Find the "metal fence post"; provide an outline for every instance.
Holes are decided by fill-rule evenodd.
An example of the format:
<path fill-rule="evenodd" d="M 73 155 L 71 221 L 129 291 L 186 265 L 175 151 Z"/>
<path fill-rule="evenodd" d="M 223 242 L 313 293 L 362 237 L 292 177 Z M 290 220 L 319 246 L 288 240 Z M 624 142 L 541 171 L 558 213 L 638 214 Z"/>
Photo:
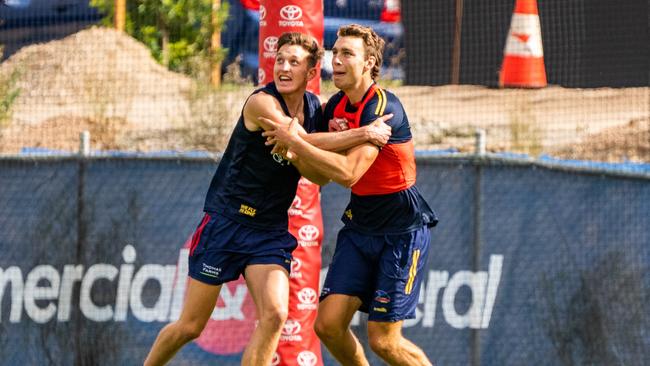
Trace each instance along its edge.
<path fill-rule="evenodd" d="M 86 162 L 90 154 L 90 132 L 86 130 L 80 133 L 80 140 L 78 156 L 77 208 L 77 228 L 76 263 L 82 263 L 82 254 L 86 245 L 86 238 L 87 234 L 85 204 L 84 196 L 85 192 Z M 74 338 L 75 346 L 75 365 L 79 366 L 84 364 L 84 360 L 80 351 L 83 347 L 82 340 L 82 323 L 81 319 L 77 319 Z"/>
<path fill-rule="evenodd" d="M 484 148 L 485 144 L 484 133 L 477 132 L 477 147 L 476 156 L 474 159 L 475 169 L 474 192 L 474 212 L 473 251 L 472 265 L 474 273 L 480 270 L 481 255 L 482 205 L 482 183 L 483 165 L 485 160 L 480 157 L 485 153 Z M 480 329 L 471 329 L 471 366 L 480 366 L 481 362 L 481 352 Z"/>

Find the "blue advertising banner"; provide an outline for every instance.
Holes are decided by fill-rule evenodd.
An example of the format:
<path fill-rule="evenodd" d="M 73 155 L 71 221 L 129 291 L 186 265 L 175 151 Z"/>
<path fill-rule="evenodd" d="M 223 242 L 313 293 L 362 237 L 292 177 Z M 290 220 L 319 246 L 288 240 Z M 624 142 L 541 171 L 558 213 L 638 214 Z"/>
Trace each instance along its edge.
<path fill-rule="evenodd" d="M 442 220 L 432 231 L 433 240 L 424 276 L 416 318 L 404 322 L 404 334 L 439 365 L 523 365 L 615 364 L 642 365 L 650 363 L 650 307 L 648 299 L 650 284 L 650 179 L 644 174 L 629 175 L 486 159 L 418 159 L 418 187 Z M 216 164 L 209 159 L 72 158 L 2 159 L 0 167 L 0 364 L 140 365 L 161 327 L 179 317 L 187 276 L 187 250 L 183 245 L 200 221 L 204 195 Z M 193 341 L 180 351 L 172 364 L 205 365 L 237 365 L 254 320 L 254 308 L 243 281 L 225 285 L 205 334 L 211 347 Z M 349 197 L 348 190 L 330 183 L 321 190 L 324 225 L 323 266 L 325 271 L 332 256 L 341 215 Z M 352 327 L 361 340 L 373 364 L 381 364 L 368 347 L 363 314 L 354 318 Z M 325 365 L 337 363 L 324 351 Z"/>

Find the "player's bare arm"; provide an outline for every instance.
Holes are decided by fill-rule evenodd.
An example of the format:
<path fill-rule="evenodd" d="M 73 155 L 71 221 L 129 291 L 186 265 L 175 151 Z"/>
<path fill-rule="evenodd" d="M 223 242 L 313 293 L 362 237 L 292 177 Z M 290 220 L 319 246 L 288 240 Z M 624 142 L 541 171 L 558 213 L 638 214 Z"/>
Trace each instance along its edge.
<path fill-rule="evenodd" d="M 292 118 L 285 115 L 279 102 L 276 98 L 268 94 L 262 92 L 251 95 L 245 105 L 243 110 L 244 118 L 244 124 L 249 131 L 258 131 L 261 129 L 267 129 L 260 122 L 259 117 L 264 117 L 272 120 L 278 123 L 289 125 Z M 299 124 L 303 124 L 301 120 Z"/>
<path fill-rule="evenodd" d="M 385 123 L 393 117 L 392 113 L 378 118 L 372 123 L 366 126 L 354 129 L 343 128 L 335 133 L 317 133 L 300 135 L 302 138 L 313 145 L 324 150 L 337 152 L 341 152 L 363 143 L 368 142 L 380 147 L 386 144 L 391 135 L 391 127 Z"/>
<path fill-rule="evenodd" d="M 335 133 L 313 133 L 309 134 L 303 129 L 295 129 L 304 140 L 321 149 L 336 152 L 343 152 L 355 146 L 368 142 L 380 147 L 385 145 L 388 141 L 391 135 L 391 127 L 385 122 L 392 118 L 394 114 L 388 114 L 378 118 L 372 123 L 366 126 L 355 129 L 348 129 Z M 287 150 L 286 146 L 265 132 L 262 134 L 268 138 L 267 145 L 276 145 L 274 152 L 280 153 Z M 259 124 L 267 131 L 274 128 L 272 125 L 266 123 L 264 119 L 259 119 Z"/>
<path fill-rule="evenodd" d="M 273 121 L 267 119 L 261 118 L 264 122 L 269 124 L 275 128 L 269 129 L 266 134 L 276 139 L 278 143 L 288 146 L 289 150 L 294 153 L 290 158 L 294 164 L 308 167 L 322 175 L 327 177 L 343 186 L 351 187 L 362 177 L 372 164 L 376 158 L 379 152 L 378 147 L 370 143 L 365 143 L 352 148 L 344 155 L 320 149 L 314 146 L 301 137 L 299 133 Z"/>

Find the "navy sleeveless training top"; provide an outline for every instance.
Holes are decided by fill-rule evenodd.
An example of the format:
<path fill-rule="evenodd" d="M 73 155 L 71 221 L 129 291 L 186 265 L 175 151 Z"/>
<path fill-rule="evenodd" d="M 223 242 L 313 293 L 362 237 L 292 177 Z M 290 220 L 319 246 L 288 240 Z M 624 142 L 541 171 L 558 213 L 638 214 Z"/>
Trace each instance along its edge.
<path fill-rule="evenodd" d="M 300 173 L 289 161 L 283 159 L 277 154 L 271 155 L 272 146 L 267 146 L 261 130 L 252 132 L 246 129 L 242 112 L 212 180 L 205 200 L 204 211 L 223 215 L 243 224 L 254 228 L 288 230 L 288 210 L 295 196 Z M 314 132 L 317 125 L 321 124 L 322 112 L 320 101 L 316 95 L 306 92 L 304 98 L 304 129 L 308 132 Z M 280 103 L 285 115 L 290 116 L 288 107 L 272 82 L 252 93 L 265 92 L 275 97 Z"/>

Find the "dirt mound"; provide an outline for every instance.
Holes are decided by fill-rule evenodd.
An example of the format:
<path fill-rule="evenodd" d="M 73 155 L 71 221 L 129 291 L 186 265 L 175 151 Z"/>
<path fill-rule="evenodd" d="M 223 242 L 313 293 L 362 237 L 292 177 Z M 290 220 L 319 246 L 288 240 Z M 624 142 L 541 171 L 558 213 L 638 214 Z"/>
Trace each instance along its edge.
<path fill-rule="evenodd" d="M 559 158 L 585 160 L 612 162 L 629 161 L 634 162 L 650 162 L 650 118 L 645 118 L 631 121 L 626 125 L 608 129 L 596 134 L 589 135 L 583 138 L 581 143 L 564 147 L 551 152 L 550 154 Z"/>
<path fill-rule="evenodd" d="M 650 88 L 615 88 L 581 89 L 552 86 L 541 89 L 495 89 L 469 85 L 436 87 L 412 86 L 401 87 L 394 90 L 403 102 L 414 131 L 415 140 L 417 148 L 455 148 L 465 152 L 473 149 L 476 129 L 487 130 L 487 146 L 489 151 L 507 151 L 528 153 L 534 156 L 578 143 L 591 136 L 598 135 L 606 139 L 609 133 L 634 121 L 650 118 Z"/>
<path fill-rule="evenodd" d="M 189 78 L 169 71 L 154 61 L 146 47 L 124 33 L 108 28 L 92 27 L 60 40 L 25 47 L 0 65 L 0 75 L 18 71 L 19 77 L 16 85 L 21 91 L 13 107 L 12 120 L 21 125 L 35 124 L 62 116 L 90 116 L 95 119 L 122 118 L 132 123 L 134 128 L 170 127 L 180 114 L 188 112 L 187 101 L 182 96 L 187 95 L 193 83 Z"/>
<path fill-rule="evenodd" d="M 0 80 L 13 80 L 6 75 L 16 74 L 15 82 L 21 93 L 13 104 L 11 118 L 3 120 L 0 112 L 0 153 L 18 153 L 22 147 L 42 147 L 77 151 L 79 133 L 84 129 L 90 129 L 93 149 L 118 149 L 130 151 L 197 150 L 222 151 L 253 85 L 231 85 L 215 90 L 180 74 L 170 72 L 154 60 L 146 47 L 126 34 L 111 29 L 94 27 L 77 33 L 61 40 L 25 47 L 0 65 Z M 570 158 L 616 161 L 625 160 L 649 162 L 647 127 L 650 116 L 650 88 L 620 88 L 580 89 L 551 86 L 541 89 L 495 89 L 470 85 L 433 86 L 397 86 L 389 89 L 399 97 L 407 111 L 417 149 L 454 149 L 466 152 L 474 150 L 476 129 L 487 131 L 487 147 L 489 151 L 505 151 L 538 155 L 543 153 Z M 327 97 L 335 91 L 331 84 L 325 82 L 323 95 Z"/>

